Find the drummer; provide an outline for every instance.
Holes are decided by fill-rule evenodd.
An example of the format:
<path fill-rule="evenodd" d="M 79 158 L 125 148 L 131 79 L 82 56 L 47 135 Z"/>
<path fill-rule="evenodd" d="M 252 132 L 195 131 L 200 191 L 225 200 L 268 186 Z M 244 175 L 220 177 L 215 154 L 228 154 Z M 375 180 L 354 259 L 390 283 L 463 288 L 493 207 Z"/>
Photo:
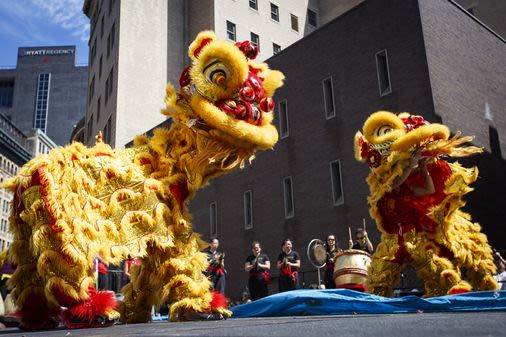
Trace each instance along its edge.
<path fill-rule="evenodd" d="M 329 234 L 326 240 L 326 257 L 325 266 L 324 279 L 325 289 L 331 289 L 335 288 L 335 283 L 333 278 L 334 266 L 335 262 L 334 260 L 336 254 L 342 251 L 338 246 L 335 234 Z"/>
<path fill-rule="evenodd" d="M 372 253 L 374 249 L 373 245 L 369 239 L 367 233 L 364 229 L 360 228 L 356 230 L 355 237 L 356 241 L 354 244 L 351 240 L 349 241 L 351 249 L 355 249 L 364 251 L 370 254 L 372 254 Z"/>

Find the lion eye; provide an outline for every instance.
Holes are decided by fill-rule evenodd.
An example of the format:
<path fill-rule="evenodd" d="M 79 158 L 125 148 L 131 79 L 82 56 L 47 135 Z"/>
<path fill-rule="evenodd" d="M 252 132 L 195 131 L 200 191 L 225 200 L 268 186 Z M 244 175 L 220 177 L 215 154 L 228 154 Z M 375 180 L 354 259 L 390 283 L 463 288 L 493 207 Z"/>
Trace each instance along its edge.
<path fill-rule="evenodd" d="M 226 82 L 230 75 L 228 68 L 222 63 L 218 60 L 213 60 L 208 64 L 204 67 L 203 72 L 204 75 L 207 80 L 208 81 L 217 85 L 221 87 L 226 87 Z"/>
<path fill-rule="evenodd" d="M 376 130 L 376 136 L 381 136 L 385 135 L 389 133 L 393 130 L 391 126 L 387 125 L 383 125 L 385 126 L 382 126 Z"/>

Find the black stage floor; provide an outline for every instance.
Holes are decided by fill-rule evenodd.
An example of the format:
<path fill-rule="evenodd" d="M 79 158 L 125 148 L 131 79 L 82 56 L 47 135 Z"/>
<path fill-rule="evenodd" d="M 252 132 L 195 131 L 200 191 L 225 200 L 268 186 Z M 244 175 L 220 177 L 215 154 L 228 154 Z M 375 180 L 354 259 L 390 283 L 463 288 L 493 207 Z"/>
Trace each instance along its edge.
<path fill-rule="evenodd" d="M 0 330 L 0 336 L 37 336 L 60 337 L 97 336 L 119 336 L 123 337 L 140 336 L 249 336 L 253 337 L 266 336 L 270 337 L 277 336 L 295 337 L 299 336 L 334 337 L 356 336 L 363 337 L 420 337 L 443 336 L 448 337 L 475 336 L 506 336 L 506 312 L 461 312 L 457 313 L 427 313 L 376 315 L 355 315 L 255 318 L 230 319 L 222 321 L 172 323 L 168 322 L 156 322 L 145 324 L 121 325 L 105 328 L 72 330 L 58 329 L 48 331 L 28 332 L 12 328 Z"/>

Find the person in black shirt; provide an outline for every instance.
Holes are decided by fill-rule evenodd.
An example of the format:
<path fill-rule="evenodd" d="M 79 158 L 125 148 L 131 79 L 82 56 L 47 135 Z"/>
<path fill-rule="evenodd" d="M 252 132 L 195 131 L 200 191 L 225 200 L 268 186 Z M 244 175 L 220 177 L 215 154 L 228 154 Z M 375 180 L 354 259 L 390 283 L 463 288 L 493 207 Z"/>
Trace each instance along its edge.
<path fill-rule="evenodd" d="M 334 234 L 330 234 L 327 238 L 326 243 L 326 259 L 325 263 L 324 282 L 326 289 L 331 289 L 335 288 L 335 284 L 333 276 L 335 262 L 334 258 L 337 253 L 343 251 L 337 246 L 336 238 Z"/>
<path fill-rule="evenodd" d="M 212 289 L 213 289 L 225 295 L 225 270 L 224 263 L 225 253 L 218 252 L 219 242 L 218 238 L 213 238 L 209 247 L 204 250 L 204 253 L 206 253 L 208 258 L 209 265 L 206 272 L 206 276 L 210 278 L 212 285 Z"/>
<path fill-rule="evenodd" d="M 352 243 L 352 249 L 355 249 L 364 251 L 370 254 L 372 254 L 374 248 L 367 235 L 367 233 L 364 229 L 360 228 L 356 231 L 356 242 L 353 244 L 350 239 L 350 246 Z"/>
<path fill-rule="evenodd" d="M 297 252 L 292 250 L 292 243 L 291 239 L 286 238 L 283 242 L 282 247 L 282 253 L 279 254 L 277 262 L 277 267 L 280 271 L 279 282 L 279 292 L 282 292 L 292 290 L 299 288 L 298 273 L 300 266 L 300 257 Z"/>
<path fill-rule="evenodd" d="M 268 284 L 270 284 L 270 274 L 269 276 L 270 262 L 268 256 L 265 254 L 261 253 L 261 246 L 258 241 L 254 241 L 251 246 L 252 251 L 252 255 L 248 256 L 245 263 L 245 271 L 249 273 L 249 278 L 248 285 L 252 301 L 268 296 Z"/>

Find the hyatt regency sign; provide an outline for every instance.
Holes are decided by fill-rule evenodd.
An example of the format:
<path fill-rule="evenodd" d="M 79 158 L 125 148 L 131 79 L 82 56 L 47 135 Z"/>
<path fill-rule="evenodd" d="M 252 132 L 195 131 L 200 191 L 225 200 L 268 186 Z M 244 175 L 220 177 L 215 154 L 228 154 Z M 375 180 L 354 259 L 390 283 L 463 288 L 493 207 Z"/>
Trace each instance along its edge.
<path fill-rule="evenodd" d="M 63 55 L 70 55 L 74 54 L 75 50 L 75 49 L 71 48 L 67 48 L 65 49 L 35 49 L 25 50 L 27 49 L 20 50 L 20 56 L 44 56 Z"/>

